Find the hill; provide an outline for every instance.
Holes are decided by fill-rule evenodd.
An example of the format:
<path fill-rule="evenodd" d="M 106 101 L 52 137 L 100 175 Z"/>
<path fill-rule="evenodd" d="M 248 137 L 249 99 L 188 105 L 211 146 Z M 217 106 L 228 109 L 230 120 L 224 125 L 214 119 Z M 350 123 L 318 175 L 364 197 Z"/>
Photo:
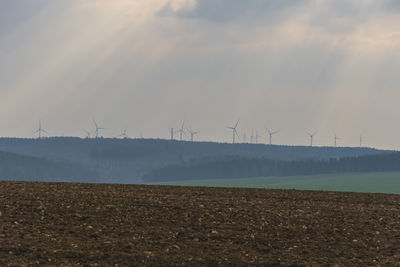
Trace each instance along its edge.
<path fill-rule="evenodd" d="M 400 171 L 400 152 L 382 154 L 368 155 L 354 157 L 334 158 L 317 160 L 313 159 L 292 161 L 285 161 L 272 159 L 262 158 L 228 157 L 194 160 L 164 167 L 150 171 L 145 177 L 145 181 L 153 182 L 204 179 L 219 178 L 241 178 L 254 177 L 308 175 L 338 173 L 387 172 Z"/>
<path fill-rule="evenodd" d="M 58 162 L 43 158 L 21 155 L 9 152 L 4 152 L 0 151 L 0 179 L 24 180 L 47 181 L 73 181 L 79 179 L 84 182 L 87 178 L 94 182 L 98 174 L 94 170 L 90 170 L 80 165 L 73 163 Z"/>
<path fill-rule="evenodd" d="M 152 171 L 170 165 L 174 165 L 185 162 L 207 158 L 213 159 L 227 157 L 262 158 L 285 161 L 291 161 L 311 159 L 320 160 L 334 158 L 353 157 L 385 153 L 390 152 L 370 148 L 326 147 L 284 146 L 257 144 L 234 144 L 207 142 L 194 142 L 154 139 L 112 139 L 108 138 L 86 139 L 71 137 L 53 137 L 38 139 L 0 138 L 0 151 L 10 152 L 21 155 L 45 159 L 66 164 L 74 164 L 89 171 L 96 173 L 96 181 L 115 183 L 138 183 L 143 181 L 142 177 Z M 81 178 L 87 181 L 94 180 L 87 175 Z"/>

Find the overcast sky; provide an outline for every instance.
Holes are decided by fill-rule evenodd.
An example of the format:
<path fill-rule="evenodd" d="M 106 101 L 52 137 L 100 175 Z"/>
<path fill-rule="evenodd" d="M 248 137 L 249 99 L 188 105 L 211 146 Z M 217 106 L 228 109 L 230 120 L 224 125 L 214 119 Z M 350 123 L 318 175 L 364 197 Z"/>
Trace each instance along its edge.
<path fill-rule="evenodd" d="M 304 131 L 318 131 L 314 141 L 315 145 L 332 145 L 334 131 L 342 139 L 337 144 L 345 146 L 358 146 L 360 133 L 364 136 L 364 145 L 400 150 L 400 0 L 179 0 L 0 0 L 0 136 L 18 136 L 31 137 L 39 120 L 50 135 L 85 136 L 85 130 L 93 129 L 92 116 L 106 129 L 102 134 L 107 137 L 119 135 L 126 126 L 131 137 L 137 136 L 168 138 L 171 127 L 179 128 L 183 120 L 192 128 L 200 131 L 198 138 L 204 140 L 231 141 L 231 132 L 226 128 L 240 119 L 238 130 L 240 138 L 245 132 L 249 140 L 252 129 L 265 136 L 267 127 L 282 131 L 273 138 L 276 143 L 305 145 L 310 141 Z"/>

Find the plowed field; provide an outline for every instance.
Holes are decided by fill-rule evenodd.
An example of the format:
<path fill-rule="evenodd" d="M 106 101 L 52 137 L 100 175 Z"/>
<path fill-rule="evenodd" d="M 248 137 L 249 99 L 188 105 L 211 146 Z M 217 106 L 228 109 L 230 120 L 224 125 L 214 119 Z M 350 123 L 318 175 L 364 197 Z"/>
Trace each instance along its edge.
<path fill-rule="evenodd" d="M 183 265 L 341 265 L 353 266 L 378 265 L 400 265 L 400 195 L 281 190 L 155 186 L 88 184 L 0 182 L 0 265 L 83 265 L 87 266 L 122 265 L 150 266 Z"/>

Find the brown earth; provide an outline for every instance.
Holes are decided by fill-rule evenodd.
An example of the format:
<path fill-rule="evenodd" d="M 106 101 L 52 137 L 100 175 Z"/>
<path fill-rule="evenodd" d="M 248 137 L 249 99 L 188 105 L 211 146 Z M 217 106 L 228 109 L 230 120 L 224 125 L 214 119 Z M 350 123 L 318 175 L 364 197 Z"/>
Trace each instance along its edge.
<path fill-rule="evenodd" d="M 92 266 L 123 265 L 149 266 L 186 265 L 345 265 L 349 266 L 382 265 L 389 266 L 400 265 L 400 195 L 371 194 L 280 190 L 154 186 L 48 183 L 0 182 L 0 266 L 45 265 L 77 265 Z"/>

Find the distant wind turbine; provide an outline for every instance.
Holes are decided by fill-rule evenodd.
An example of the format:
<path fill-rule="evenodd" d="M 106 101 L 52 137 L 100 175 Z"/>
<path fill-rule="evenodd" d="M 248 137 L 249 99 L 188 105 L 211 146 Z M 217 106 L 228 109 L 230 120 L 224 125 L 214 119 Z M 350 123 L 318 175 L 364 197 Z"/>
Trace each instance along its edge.
<path fill-rule="evenodd" d="M 310 138 L 310 145 L 312 148 L 313 144 L 313 139 L 316 134 L 317 134 L 317 131 L 316 131 L 313 133 L 312 134 L 306 131 L 307 135 L 308 134 Z"/>
<path fill-rule="evenodd" d="M 35 135 L 37 132 L 38 136 L 38 139 L 40 139 L 42 135 L 42 133 L 47 133 L 48 135 L 48 132 L 42 128 L 40 119 L 39 121 L 38 128 L 34 133 Z"/>
<path fill-rule="evenodd" d="M 233 133 L 233 136 L 232 143 L 235 143 L 235 137 L 237 136 L 239 139 L 239 136 L 237 132 L 237 128 L 239 121 L 240 120 L 238 120 L 234 127 L 229 127 L 229 126 L 225 128 L 231 129 Z"/>
<path fill-rule="evenodd" d="M 99 136 L 99 130 L 103 130 L 106 128 L 99 127 L 94 118 L 93 117 L 93 122 L 95 126 L 94 133 L 95 131 L 95 138 L 98 138 Z"/>
<path fill-rule="evenodd" d="M 86 138 L 90 138 L 91 136 L 91 134 L 93 130 L 89 131 L 85 130 L 86 134 L 87 134 L 86 137 Z"/>
<path fill-rule="evenodd" d="M 188 133 L 189 131 L 190 137 L 191 142 L 193 142 L 194 138 L 195 135 L 199 133 L 199 131 L 193 131 L 190 127 L 188 128 L 187 129 Z"/>
<path fill-rule="evenodd" d="M 362 147 L 363 137 L 364 136 L 360 135 L 360 140 L 359 141 L 360 147 Z"/>
<path fill-rule="evenodd" d="M 272 136 L 275 134 L 279 133 L 279 130 L 275 131 L 270 131 L 267 127 L 266 129 L 269 135 L 269 142 L 270 140 L 269 144 L 272 145 Z"/>
<path fill-rule="evenodd" d="M 336 133 L 334 133 L 334 146 L 337 147 L 337 140 L 339 140 L 343 138 L 337 137 Z"/>
<path fill-rule="evenodd" d="M 123 139 L 127 139 L 128 137 L 127 133 L 127 129 L 126 127 L 123 131 L 118 137 L 122 137 Z"/>
<path fill-rule="evenodd" d="M 176 131 L 179 133 L 180 133 L 180 141 L 184 140 L 183 139 L 183 135 L 187 136 L 186 135 L 186 132 L 184 130 L 184 126 L 185 122 L 183 120 L 183 122 L 180 129 Z"/>
<path fill-rule="evenodd" d="M 170 131 L 170 137 L 172 141 L 174 138 L 174 128 L 171 128 Z"/>
<path fill-rule="evenodd" d="M 258 143 L 258 138 L 262 136 L 260 135 L 259 135 L 258 131 L 256 128 L 255 142 L 257 145 Z"/>

